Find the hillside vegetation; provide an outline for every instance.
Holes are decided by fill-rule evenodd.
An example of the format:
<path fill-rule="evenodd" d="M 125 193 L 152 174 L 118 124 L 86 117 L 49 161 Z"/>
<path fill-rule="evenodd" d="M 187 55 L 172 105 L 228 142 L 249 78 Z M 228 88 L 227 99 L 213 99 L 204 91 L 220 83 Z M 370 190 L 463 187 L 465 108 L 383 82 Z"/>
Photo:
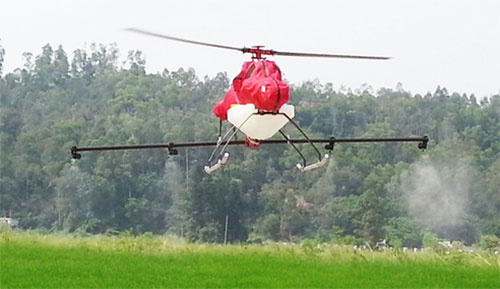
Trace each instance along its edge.
<path fill-rule="evenodd" d="M 211 113 L 214 103 L 223 97 L 231 81 L 225 73 L 199 80 L 192 68 L 147 75 L 141 51 L 129 51 L 126 63 L 118 65 L 119 50 L 113 45 L 91 45 L 89 49 L 77 49 L 69 59 L 62 47 L 55 49 L 47 44 L 39 55 L 25 54 L 26 66 L 0 77 L 0 214 L 19 219 L 21 229 L 34 228 L 87 234 L 128 231 L 134 234 L 170 232 L 193 241 L 223 242 L 226 216 L 228 216 L 228 242 L 275 240 L 299 241 L 305 238 L 347 244 L 373 244 L 385 238 L 394 247 L 420 247 L 426 238 L 445 238 L 472 244 L 482 240 L 497 242 L 500 235 L 500 94 L 488 97 L 452 93 L 440 87 L 425 95 L 413 95 L 401 89 L 384 89 L 374 92 L 368 87 L 352 90 L 334 90 L 331 84 L 312 81 L 291 85 L 290 103 L 296 106 L 296 120 L 311 137 L 403 137 L 430 135 L 429 149 L 421 151 L 413 144 L 337 144 L 327 167 L 303 174 L 294 167 L 301 160 L 291 146 L 272 146 L 255 149 L 230 147 L 231 156 L 227 166 L 211 175 L 204 174 L 203 168 L 211 152 L 208 148 L 181 149 L 178 156 L 170 156 L 164 150 L 84 153 L 81 160 L 72 163 L 69 148 L 74 145 L 85 146 L 199 141 L 214 141 L 218 133 L 218 121 Z M 300 136 L 290 127 L 286 131 L 293 136 Z M 302 146 L 307 155 L 313 152 L 306 146 Z"/>

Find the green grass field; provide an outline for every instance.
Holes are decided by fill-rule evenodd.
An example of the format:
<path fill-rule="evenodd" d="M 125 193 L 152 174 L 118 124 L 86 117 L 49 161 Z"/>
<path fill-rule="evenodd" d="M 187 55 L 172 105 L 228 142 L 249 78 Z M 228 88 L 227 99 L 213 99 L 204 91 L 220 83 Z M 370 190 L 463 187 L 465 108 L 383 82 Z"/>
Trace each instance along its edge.
<path fill-rule="evenodd" d="M 465 253 L 453 252 L 441 254 L 431 252 L 405 253 L 395 251 L 377 252 L 355 250 L 349 247 L 326 245 L 319 246 L 277 245 L 232 245 L 228 246 L 196 244 L 189 244 L 166 237 L 109 237 L 105 236 L 77 237 L 65 235 L 42 235 L 31 233 L 8 232 L 0 234 L 0 288 L 219 288 L 429 288 L 500 288 L 500 259 L 491 253 Z"/>

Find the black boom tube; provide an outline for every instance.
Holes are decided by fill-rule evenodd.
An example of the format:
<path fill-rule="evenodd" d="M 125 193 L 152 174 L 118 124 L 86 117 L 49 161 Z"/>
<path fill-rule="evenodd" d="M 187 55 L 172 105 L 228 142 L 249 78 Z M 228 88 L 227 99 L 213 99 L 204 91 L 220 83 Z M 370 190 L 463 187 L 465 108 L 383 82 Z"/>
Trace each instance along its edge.
<path fill-rule="evenodd" d="M 333 137 L 330 138 L 314 139 L 305 140 L 307 139 L 282 139 L 276 140 L 272 139 L 266 140 L 261 140 L 259 144 L 286 144 L 290 143 L 294 144 L 315 143 L 322 143 L 327 144 L 324 149 L 332 150 L 335 143 L 365 143 L 388 142 L 418 142 L 418 149 L 426 149 L 429 137 L 426 135 L 422 137 L 398 138 L 342 138 L 338 139 Z M 190 147 L 212 147 L 217 145 L 216 140 L 211 142 L 187 142 L 173 143 L 175 142 L 156 144 L 130 145 L 104 146 L 81 147 L 73 146 L 71 149 L 71 154 L 74 159 L 81 159 L 81 152 L 90 151 L 106 151 L 129 150 L 158 149 L 167 149 L 171 155 L 176 155 L 178 152 L 177 148 Z M 245 145 L 245 140 L 234 140 L 227 143 L 227 145 Z"/>

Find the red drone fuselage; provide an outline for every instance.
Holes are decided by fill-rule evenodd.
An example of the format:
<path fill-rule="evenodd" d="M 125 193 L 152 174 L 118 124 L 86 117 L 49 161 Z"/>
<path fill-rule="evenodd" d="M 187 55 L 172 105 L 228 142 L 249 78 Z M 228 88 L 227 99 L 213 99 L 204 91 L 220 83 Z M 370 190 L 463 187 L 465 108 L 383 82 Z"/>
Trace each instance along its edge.
<path fill-rule="evenodd" d="M 222 120 L 227 120 L 227 111 L 233 106 L 239 104 L 253 104 L 258 111 L 273 112 L 277 112 L 289 99 L 289 86 L 282 81 L 281 71 L 274 61 L 262 59 L 256 59 L 256 60 L 245 62 L 242 67 L 241 72 L 234 78 L 231 86 L 225 97 L 216 104 L 213 110 L 214 114 Z"/>

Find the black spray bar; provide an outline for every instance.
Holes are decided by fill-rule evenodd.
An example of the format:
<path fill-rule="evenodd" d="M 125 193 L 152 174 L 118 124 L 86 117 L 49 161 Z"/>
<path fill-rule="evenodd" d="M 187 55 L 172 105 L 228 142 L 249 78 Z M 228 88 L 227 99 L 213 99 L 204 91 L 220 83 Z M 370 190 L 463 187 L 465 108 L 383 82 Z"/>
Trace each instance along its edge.
<path fill-rule="evenodd" d="M 334 138 L 312 139 L 308 140 L 304 139 L 291 139 L 287 140 L 283 139 L 275 140 L 276 139 L 260 140 L 260 144 L 285 144 L 290 143 L 294 144 L 315 143 L 325 143 L 325 150 L 333 150 L 335 143 L 364 143 L 387 142 L 418 142 L 418 149 L 426 149 L 429 138 L 427 135 L 422 137 L 396 138 Z M 71 149 L 71 154 L 74 159 L 81 159 L 81 152 L 90 151 L 105 151 L 128 150 L 159 149 L 167 149 L 172 156 L 178 154 L 178 148 L 189 147 L 213 147 L 218 145 L 216 141 L 211 142 L 187 142 L 173 143 L 175 142 L 156 144 L 130 145 L 104 146 L 81 147 L 73 146 Z M 233 140 L 228 143 L 228 145 L 245 145 L 245 140 Z"/>

